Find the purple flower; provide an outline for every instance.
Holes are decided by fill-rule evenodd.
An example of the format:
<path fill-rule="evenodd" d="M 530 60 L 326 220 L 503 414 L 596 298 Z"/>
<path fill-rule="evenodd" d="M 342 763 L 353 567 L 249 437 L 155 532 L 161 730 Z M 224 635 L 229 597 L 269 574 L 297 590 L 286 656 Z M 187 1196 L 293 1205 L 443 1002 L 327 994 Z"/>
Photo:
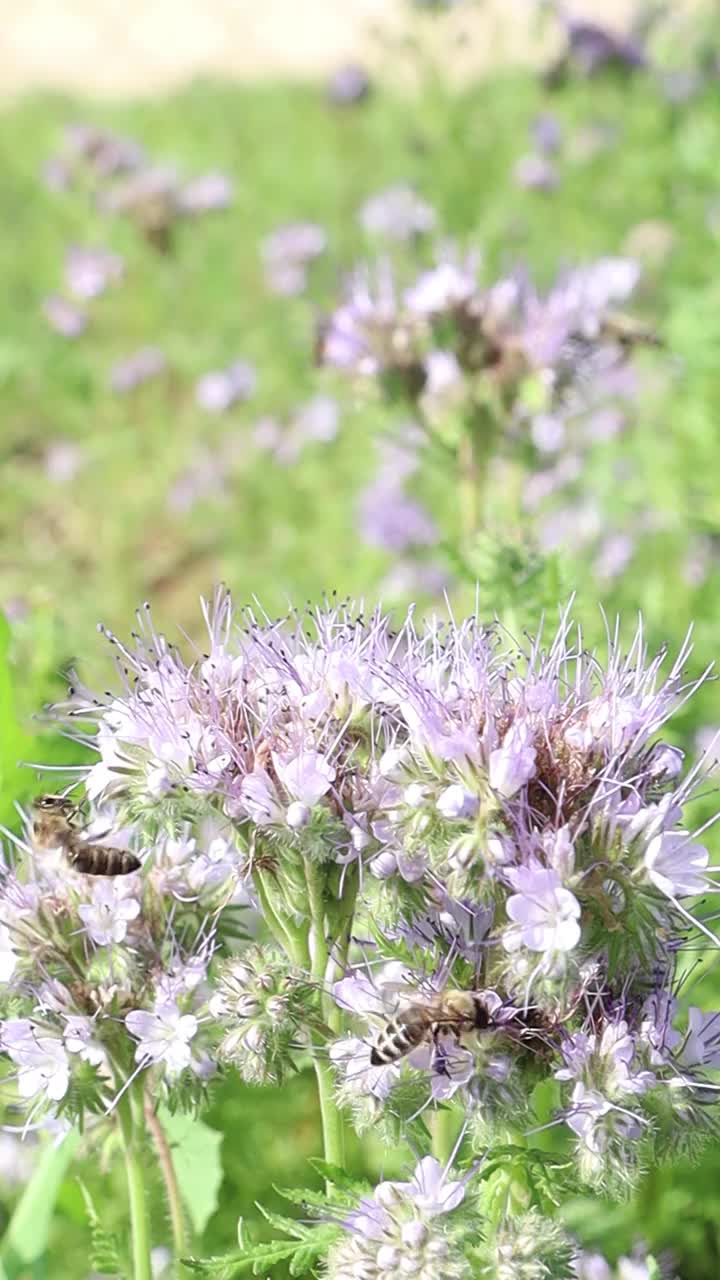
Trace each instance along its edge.
<path fill-rule="evenodd" d="M 178 208 L 184 215 L 195 216 L 211 211 L 222 210 L 229 206 L 233 197 L 233 185 L 231 179 L 221 172 L 213 172 L 198 177 L 186 183 L 178 192 Z"/>
<path fill-rule="evenodd" d="M 65 280 L 67 288 L 77 299 L 88 300 L 98 296 L 104 292 L 108 285 L 120 281 L 124 274 L 124 262 L 120 256 L 102 248 L 91 248 L 71 247 L 66 254 L 65 265 Z"/>
<path fill-rule="evenodd" d="M 617 34 L 608 28 L 586 20 L 567 18 L 566 24 L 569 52 L 578 70 L 587 75 L 592 75 L 610 63 L 616 63 L 631 69 L 646 66 L 645 53 L 637 40 Z"/>
<path fill-rule="evenodd" d="M 401 553 L 412 548 L 433 545 L 438 541 L 438 531 L 432 519 L 422 505 L 393 483 L 380 482 L 370 485 L 361 495 L 359 505 L 359 524 L 361 536 L 367 544 L 395 553 Z"/>
<path fill-rule="evenodd" d="M 245 361 L 237 361 L 225 369 L 211 372 L 200 378 L 196 385 L 195 396 L 197 403 L 208 412 L 217 413 L 225 412 L 238 401 L 247 399 L 253 394 L 257 381 L 256 370 Z"/>
<path fill-rule="evenodd" d="M 345 1217 L 342 1224 L 348 1235 L 334 1246 L 328 1262 L 329 1274 L 338 1278 L 353 1277 L 364 1278 L 400 1275 L 434 1276 L 442 1274 L 450 1280 L 459 1280 L 467 1274 L 466 1259 L 437 1220 L 458 1210 L 464 1198 L 466 1180 L 448 1180 L 449 1169 L 445 1169 L 431 1156 L 419 1162 L 412 1180 L 408 1182 L 382 1182 Z"/>
<path fill-rule="evenodd" d="M 520 721 L 513 724 L 506 734 L 501 746 L 491 752 L 489 766 L 489 779 L 491 787 L 503 798 L 511 798 L 535 774 L 536 751 L 534 745 L 532 730 L 528 724 Z"/>
<path fill-rule="evenodd" d="M 562 141 L 562 127 L 556 116 L 548 113 L 543 113 L 534 119 L 531 126 L 531 135 L 536 148 L 543 153 L 553 153 L 559 151 Z"/>
<path fill-rule="evenodd" d="M 307 442 L 328 443 L 336 438 L 340 420 L 340 405 L 336 399 L 325 395 L 319 395 L 314 397 L 296 411 L 289 428 L 294 440 L 300 446 Z"/>
<path fill-rule="evenodd" d="M 42 1028 L 26 1018 L 4 1020 L 0 1030 L 0 1045 L 18 1068 L 17 1079 L 19 1095 L 25 1099 L 35 1099 L 41 1094 L 54 1103 L 62 1100 L 67 1092 L 70 1080 L 70 1069 L 67 1054 L 60 1040 L 51 1035 L 44 1034 Z"/>
<path fill-rule="evenodd" d="M 273 764 L 278 778 L 291 797 L 309 806 L 313 805 L 329 790 L 336 775 L 336 771 L 323 754 L 315 751 L 307 751 L 295 756 L 281 757 L 273 753 Z"/>
<path fill-rule="evenodd" d="M 95 125 L 75 124 L 65 129 L 64 150 L 72 169 L 79 163 L 92 171 L 98 177 L 103 179 L 125 172 L 131 172 L 141 167 L 145 162 L 145 151 L 137 142 Z"/>
<path fill-rule="evenodd" d="M 342 107 L 351 106 L 363 101 L 369 96 L 372 87 L 370 78 L 366 70 L 358 64 L 349 63 L 340 67 L 332 73 L 327 83 L 326 92 L 328 100 L 332 105 Z"/>
<path fill-rule="evenodd" d="M 301 222 L 282 226 L 262 242 L 261 251 L 268 287 L 277 294 L 292 295 L 302 292 L 307 282 L 307 267 L 325 252 L 327 245 L 327 234 L 317 223 Z"/>
<path fill-rule="evenodd" d="M 63 337 L 70 338 L 76 338 L 84 332 L 87 326 L 87 318 L 86 313 L 58 295 L 52 295 L 45 299 L 43 306 L 43 312 L 47 321 L 52 329 Z"/>
<path fill-rule="evenodd" d="M 426 1157 L 418 1163 L 411 1182 L 390 1184 L 399 1192 L 409 1197 L 422 1212 L 430 1217 L 451 1212 L 463 1201 L 465 1194 L 465 1183 L 461 1181 L 447 1181 L 447 1170 L 433 1157 Z"/>
<path fill-rule="evenodd" d="M 140 349 L 131 356 L 115 364 L 110 371 L 110 388 L 117 393 L 126 393 L 151 380 L 163 373 L 167 366 L 166 358 L 160 349 L 153 347 L 145 347 Z"/>
<path fill-rule="evenodd" d="M 477 258 L 473 255 L 468 255 L 464 261 L 445 261 L 420 275 L 413 287 L 405 291 L 405 302 L 411 312 L 421 316 L 429 316 L 467 306 L 477 295 Z"/>
<path fill-rule="evenodd" d="M 555 190 L 558 186 L 560 181 L 557 169 L 544 155 L 528 154 L 521 157 L 516 164 L 513 173 L 515 182 L 523 188 L 548 192 Z"/>
<path fill-rule="evenodd" d="M 402 242 L 430 232 L 436 227 L 436 212 L 407 185 L 399 184 L 390 187 L 367 200 L 361 208 L 359 215 L 360 224 L 366 232 Z"/>
<path fill-rule="evenodd" d="M 646 847 L 643 858 L 643 866 L 650 882 L 662 893 L 671 898 L 696 895 L 706 891 L 709 883 L 707 872 L 709 853 L 703 846 L 696 844 L 684 831 L 663 831 L 653 836 Z"/>
<path fill-rule="evenodd" d="M 99 946 L 106 946 L 122 942 L 126 937 L 129 923 L 137 919 L 140 913 L 140 903 L 134 898 L 128 897 L 125 888 L 115 880 L 100 881 L 94 886 L 91 904 L 79 904 L 78 913 L 90 938 Z"/>
<path fill-rule="evenodd" d="M 631 534 L 618 532 L 608 536 L 601 545 L 594 566 L 597 579 L 602 582 L 612 581 L 620 577 L 627 567 L 636 551 L 636 540 Z"/>
<path fill-rule="evenodd" d="M 691 1068 L 716 1069 L 720 1066 L 720 1013 L 715 1012 L 707 1013 L 691 1006 L 688 1012 L 688 1027 L 686 1035 L 677 1053 L 677 1059 L 683 1066 Z M 675 1032 L 676 1038 L 680 1039 L 679 1035 Z"/>
<path fill-rule="evenodd" d="M 564 887 L 556 871 L 546 868 L 528 866 L 508 870 L 507 876 L 516 892 L 508 898 L 506 909 L 512 923 L 503 936 L 503 945 L 507 951 L 515 951 L 524 946 L 530 950 L 551 955 L 572 950 L 577 945 L 581 935 L 581 907 L 575 896 Z"/>
<path fill-rule="evenodd" d="M 125 1024 L 130 1032 L 138 1041 L 136 1052 L 136 1062 L 146 1066 L 157 1063 L 163 1064 L 169 1077 L 175 1076 L 191 1065 L 192 1055 L 190 1043 L 199 1028 L 195 1015 L 181 1014 L 176 1004 L 168 1003 L 159 1006 L 155 1012 L 137 1010 L 126 1014 Z"/>

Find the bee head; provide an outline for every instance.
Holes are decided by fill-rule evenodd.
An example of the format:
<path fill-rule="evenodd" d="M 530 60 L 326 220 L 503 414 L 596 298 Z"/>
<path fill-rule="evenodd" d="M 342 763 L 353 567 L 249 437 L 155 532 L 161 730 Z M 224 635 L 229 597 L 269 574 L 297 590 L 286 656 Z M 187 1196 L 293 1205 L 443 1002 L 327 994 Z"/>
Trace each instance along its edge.
<path fill-rule="evenodd" d="M 47 794 L 37 797 L 33 802 L 33 809 L 40 813 L 47 814 L 67 815 L 69 817 L 74 811 L 76 807 L 74 803 L 67 797 L 56 795 Z"/>

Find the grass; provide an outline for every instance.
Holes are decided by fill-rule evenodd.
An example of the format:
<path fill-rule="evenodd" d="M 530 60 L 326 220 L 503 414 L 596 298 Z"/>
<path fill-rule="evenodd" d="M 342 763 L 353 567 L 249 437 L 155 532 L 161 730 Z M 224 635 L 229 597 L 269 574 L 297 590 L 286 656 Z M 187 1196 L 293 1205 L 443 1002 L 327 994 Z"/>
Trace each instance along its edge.
<path fill-rule="evenodd" d="M 596 604 L 646 616 L 649 642 L 678 644 L 692 618 L 696 623 L 696 671 L 720 652 L 717 546 L 720 525 L 719 238 L 707 214 L 717 197 L 720 103 L 712 89 L 681 109 L 666 105 L 650 79 L 575 85 L 550 101 L 527 75 L 505 74 L 455 92 L 436 84 L 412 100 L 379 92 L 361 109 L 333 113 L 315 88 L 274 85 L 246 88 L 199 83 L 171 99 L 99 107 L 50 96 L 28 99 L 0 115 L 0 373 L 3 500 L 0 506 L 0 598 L 23 615 L 11 630 L 14 689 L 0 692 L 5 725 L 16 724 L 2 753 L 4 815 L 33 785 L 30 772 L 13 772 L 12 759 L 55 758 L 72 749 L 49 738 L 36 743 L 28 717 L 60 689 L 58 674 L 78 660 L 89 682 L 107 683 L 109 666 L 93 631 L 98 619 L 126 634 L 136 604 L 149 597 L 160 627 L 197 629 L 197 596 L 224 579 L 241 600 L 257 594 L 270 612 L 335 588 L 373 600 L 390 559 L 362 545 L 354 521 L 358 491 L 375 470 L 375 440 L 392 423 L 388 412 L 312 368 L 315 323 L 336 296 L 341 275 L 359 255 L 375 252 L 354 216 L 362 200 L 393 181 L 410 181 L 436 207 L 444 233 L 480 244 L 489 274 L 522 260 L 545 280 L 564 262 L 620 252 L 638 223 L 661 220 L 673 231 L 670 253 L 648 269 L 640 308 L 656 323 L 670 353 L 670 377 L 651 361 L 633 428 L 617 443 L 597 450 L 585 479 L 601 501 L 608 523 L 653 516 L 629 569 L 611 584 L 597 582 L 586 559 L 565 547 L 556 567 L 562 591 L 578 590 L 578 609 L 592 635 L 602 630 Z M 157 254 L 125 223 L 105 219 L 81 193 L 52 194 L 38 178 L 66 123 L 87 118 L 138 137 L 157 159 L 174 161 L 184 173 L 223 168 L 237 184 L 232 209 L 180 227 L 171 254 Z M 718 1273 L 718 1153 L 711 1152 L 698 1169 L 686 1163 L 653 1174 L 627 1207 L 582 1201 L 568 1210 L 579 1235 L 614 1254 L 638 1236 L 678 1252 L 685 1280 L 709 1280 Z M 250 1215 L 273 1181 L 292 1182 L 312 1146 L 307 1079 L 287 1087 L 277 1145 L 258 1162 L 250 1152 L 279 1104 L 273 1093 L 224 1089 L 214 1104 L 209 1123 L 224 1131 L 225 1184 L 204 1239 L 205 1253 L 231 1246 L 238 1214 Z M 60 287 L 63 255 L 69 243 L 109 245 L 127 258 L 127 279 L 93 304 L 89 332 L 73 344 L 50 332 L 41 314 L 42 297 Z M 342 430 L 331 444 L 308 446 L 292 467 L 269 463 L 252 442 L 252 425 L 261 414 L 286 415 L 319 390 L 343 396 Z M 273 297 L 264 285 L 258 242 L 282 222 L 316 220 L 328 228 L 330 252 L 312 268 L 310 292 L 297 300 Z M 539 111 L 550 108 L 561 118 L 568 140 L 560 164 L 563 183 L 551 197 L 515 189 L 513 164 L 528 148 L 528 125 Z M 86 1227 L 82 1195 L 71 1178 L 61 1188 L 50 1257 L 28 1274 L 71 1280 L 85 1273 Z M 250 403 L 220 418 L 204 414 L 193 402 L 194 379 L 240 356 L 257 364 L 260 386 Z M 228 446 L 234 449 L 223 492 L 178 515 L 167 503 L 174 484 L 206 452 Z M 159 344 L 170 358 L 170 376 L 125 398 L 107 390 L 111 363 L 145 344 Z M 720 721 L 718 687 L 709 683 L 678 724 L 678 740 L 689 747 L 700 725 Z M 47 478 L 46 451 L 57 440 L 79 445 L 83 462 L 74 478 L 62 484 Z M 421 481 L 439 522 L 453 530 L 455 503 L 450 477 L 439 470 Z M 82 1171 L 122 1221 L 122 1191 L 98 1154 L 96 1168 Z M 618 144 L 581 157 L 582 132 L 599 121 L 618 128 Z M 682 569 L 697 538 L 707 539 L 711 560 L 703 582 L 690 586 Z M 453 600 L 459 611 L 473 604 L 472 592 L 459 587 Z M 495 605 L 488 585 L 482 599 L 490 614 Z"/>

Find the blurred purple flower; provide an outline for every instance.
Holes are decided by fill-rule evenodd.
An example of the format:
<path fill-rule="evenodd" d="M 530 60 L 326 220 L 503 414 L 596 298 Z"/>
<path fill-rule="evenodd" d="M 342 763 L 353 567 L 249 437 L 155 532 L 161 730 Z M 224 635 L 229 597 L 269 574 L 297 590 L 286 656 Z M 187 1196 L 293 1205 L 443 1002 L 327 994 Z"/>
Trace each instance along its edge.
<path fill-rule="evenodd" d="M 575 73 L 581 76 L 591 77 L 610 66 L 629 71 L 633 71 L 647 66 L 647 57 L 639 37 L 614 31 L 607 26 L 589 20 L 572 18 L 561 6 L 556 6 L 556 12 L 564 28 L 566 47 L 545 73 L 546 82 L 553 87 L 563 83 L 569 74 Z"/>
<path fill-rule="evenodd" d="M 366 232 L 400 241 L 407 241 L 431 231 L 436 227 L 437 217 L 432 207 L 420 198 L 412 188 L 402 183 L 390 187 L 370 198 L 363 204 L 359 212 L 359 221 Z"/>
<path fill-rule="evenodd" d="M 537 150 L 547 154 L 557 152 L 560 148 L 562 141 L 562 128 L 556 116 L 549 113 L 543 113 L 535 118 L 531 125 L 531 136 Z"/>
<path fill-rule="evenodd" d="M 328 79 L 326 92 L 328 100 L 332 105 L 344 107 L 353 105 L 364 100 L 369 96 L 372 87 L 368 72 L 358 64 L 349 63 L 338 68 Z"/>
<path fill-rule="evenodd" d="M 514 170 L 514 179 L 517 185 L 530 190 L 554 191 L 558 186 L 560 179 L 556 168 L 544 155 L 531 153 L 521 157 L 516 164 Z"/>
<path fill-rule="evenodd" d="M 438 540 L 438 531 L 430 515 L 418 501 L 404 493 L 400 487 L 386 482 L 375 482 L 364 491 L 359 500 L 359 527 L 362 538 L 369 545 L 397 554 L 419 547 L 434 545 Z"/>
<path fill-rule="evenodd" d="M 211 172 L 187 182 L 178 192 L 178 206 L 181 212 L 190 216 L 195 216 L 206 212 L 225 209 L 231 203 L 233 196 L 233 182 L 222 172 Z"/>
<path fill-rule="evenodd" d="M 587 75 L 592 75 L 609 64 L 621 65 L 631 69 L 644 67 L 647 62 L 645 53 L 639 41 L 631 36 L 618 33 L 603 25 L 585 20 L 569 18 L 566 23 L 566 30 L 570 55 L 578 70 Z"/>
<path fill-rule="evenodd" d="M 100 178 L 106 178 L 122 172 L 131 172 L 145 163 L 145 154 L 143 148 L 135 141 L 94 125 L 76 124 L 65 129 L 63 150 L 71 160 L 82 162 Z"/>
<path fill-rule="evenodd" d="M 301 443 L 309 442 L 328 443 L 336 438 L 340 420 L 340 407 L 338 401 L 326 395 L 317 395 L 299 408 L 292 419 L 291 430 Z"/>
<path fill-rule="evenodd" d="M 631 561 L 636 549 L 636 540 L 628 533 L 617 532 L 609 535 L 602 541 L 594 566 L 595 574 L 599 581 L 605 583 L 619 578 Z"/>
<path fill-rule="evenodd" d="M 453 581 L 446 565 L 433 561 L 415 560 L 399 560 L 381 582 L 380 594 L 392 600 L 400 600 L 413 599 L 417 596 L 438 597 L 448 590 Z"/>
<path fill-rule="evenodd" d="M 327 235 L 323 228 L 316 223 L 302 222 L 287 225 L 279 228 L 262 242 L 261 251 L 268 287 L 274 292 L 286 295 L 293 295 L 304 291 L 307 279 L 307 266 L 326 251 Z"/>
<path fill-rule="evenodd" d="M 257 383 L 257 375 L 254 367 L 243 361 L 236 361 L 226 369 L 212 371 L 200 378 L 195 386 L 195 398 L 199 406 L 209 412 L 216 413 L 225 412 L 239 400 L 245 400 L 253 394 Z"/>
<path fill-rule="evenodd" d="M 146 347 L 140 349 L 129 357 L 116 363 L 110 371 L 110 388 L 117 393 L 126 393 L 161 374 L 167 366 L 166 356 L 156 347 Z"/>
<path fill-rule="evenodd" d="M 87 316 L 85 312 L 59 295 L 51 295 L 44 300 L 42 309 L 48 323 L 53 330 L 62 336 L 68 338 L 76 338 L 84 332 L 87 326 Z"/>
<path fill-rule="evenodd" d="M 124 273 L 124 263 L 120 256 L 102 248 L 85 248 L 74 246 L 68 250 L 65 260 L 65 280 L 68 290 L 77 298 L 85 300 L 91 299 L 103 293 L 108 284 L 119 281 Z"/>

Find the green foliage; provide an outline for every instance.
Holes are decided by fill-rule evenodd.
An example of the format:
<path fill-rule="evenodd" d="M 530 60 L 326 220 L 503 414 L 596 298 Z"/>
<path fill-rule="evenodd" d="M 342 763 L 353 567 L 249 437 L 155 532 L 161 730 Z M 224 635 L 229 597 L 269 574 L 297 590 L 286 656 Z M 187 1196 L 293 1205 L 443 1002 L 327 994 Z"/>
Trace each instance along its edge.
<path fill-rule="evenodd" d="M 47 1252 L 56 1195 L 79 1143 L 79 1134 L 73 1131 L 58 1146 L 48 1145 L 41 1153 L 36 1167 L 16 1207 L 0 1244 L 0 1258 L 11 1280 L 27 1264 L 39 1259 Z"/>
<path fill-rule="evenodd" d="M 104 1226 L 90 1192 L 83 1182 L 79 1180 L 80 1187 L 87 1213 L 87 1217 L 91 1230 L 91 1240 L 90 1263 L 95 1270 L 109 1277 L 117 1277 L 122 1275 L 122 1265 L 120 1259 L 120 1251 L 117 1236 L 108 1232 Z"/>
<path fill-rule="evenodd" d="M 202 1234 L 218 1204 L 218 1196 L 222 1178 L 221 1155 L 222 1135 L 191 1115 L 172 1114 L 161 1108 L 160 1121 L 171 1149 L 172 1160 L 182 1199 L 195 1231 L 198 1235 Z"/>

